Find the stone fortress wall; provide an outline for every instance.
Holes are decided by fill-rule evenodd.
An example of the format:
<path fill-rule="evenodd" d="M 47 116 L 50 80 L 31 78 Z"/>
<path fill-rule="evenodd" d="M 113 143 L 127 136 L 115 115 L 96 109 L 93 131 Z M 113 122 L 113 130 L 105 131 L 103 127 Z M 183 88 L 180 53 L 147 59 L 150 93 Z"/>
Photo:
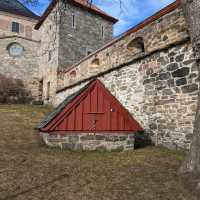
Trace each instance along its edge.
<path fill-rule="evenodd" d="M 0 27 L 0 82 L 2 77 L 11 77 L 14 79 L 23 81 L 23 87 L 32 92 L 32 97 L 37 100 L 42 99 L 47 103 L 51 103 L 55 106 L 62 102 L 67 96 L 77 91 L 94 78 L 99 78 L 111 92 L 128 110 L 133 116 L 143 127 L 146 131 L 150 133 L 153 141 L 157 144 L 161 144 L 170 148 L 189 148 L 193 130 L 193 124 L 197 103 L 197 98 L 199 86 L 199 80 L 192 48 L 188 32 L 182 11 L 177 1 L 137 26 L 110 42 L 112 30 L 112 24 L 98 16 L 93 15 L 79 9 L 70 7 L 66 12 L 63 19 L 66 23 L 61 26 L 57 21 L 59 17 L 55 7 L 41 26 L 39 30 L 34 30 L 34 26 L 38 21 L 1 12 Z M 17 43 L 23 46 L 23 53 L 20 58 L 11 56 L 8 51 L 8 46 L 12 43 Z M 15 33 L 11 32 L 11 23 L 14 21 L 20 23 L 20 33 Z M 74 13 L 76 17 L 76 29 L 72 29 L 71 25 L 72 21 L 67 19 L 72 17 Z M 102 23 L 105 31 L 104 38 L 99 33 Z M 94 50 L 95 52 L 87 56 L 87 50 Z M 101 47 L 106 42 L 106 46 Z"/>
<path fill-rule="evenodd" d="M 62 102 L 67 96 L 77 91 L 94 78 L 99 78 L 111 92 L 128 110 L 138 122 L 142 125 L 144 129 L 150 133 L 153 141 L 157 145 L 161 144 L 169 148 L 181 148 L 188 149 L 190 145 L 193 129 L 193 125 L 197 103 L 197 99 L 199 84 L 198 74 L 191 44 L 182 11 L 177 1 L 145 22 L 134 28 L 95 53 L 85 58 L 81 61 L 65 71 L 63 83 L 65 87 L 58 89 L 56 96 L 52 99 L 55 106 Z"/>

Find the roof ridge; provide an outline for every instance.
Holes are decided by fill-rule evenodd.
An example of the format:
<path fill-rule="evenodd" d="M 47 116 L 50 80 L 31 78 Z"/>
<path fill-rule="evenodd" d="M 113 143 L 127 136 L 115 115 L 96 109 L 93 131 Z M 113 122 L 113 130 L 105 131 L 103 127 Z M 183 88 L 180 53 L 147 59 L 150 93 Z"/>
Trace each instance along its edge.
<path fill-rule="evenodd" d="M 83 0 L 69 0 L 65 3 L 70 3 L 74 5 L 75 6 L 79 7 L 83 9 L 88 10 L 88 12 L 92 12 L 93 13 L 101 16 L 106 19 L 115 23 L 118 21 L 117 19 L 111 16 L 96 6 L 92 4 L 89 5 L 87 2 L 87 1 L 84 0 L 84 3 Z M 35 29 L 38 30 L 43 23 L 54 8 L 59 1 L 60 0 L 52 0 L 48 7 L 43 14 L 40 19 L 38 23 L 36 24 Z"/>

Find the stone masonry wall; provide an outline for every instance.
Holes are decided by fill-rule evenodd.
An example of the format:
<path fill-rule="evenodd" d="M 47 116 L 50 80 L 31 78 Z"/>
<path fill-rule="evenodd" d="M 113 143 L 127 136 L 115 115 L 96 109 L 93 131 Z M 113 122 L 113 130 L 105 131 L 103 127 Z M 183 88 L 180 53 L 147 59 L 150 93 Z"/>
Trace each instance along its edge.
<path fill-rule="evenodd" d="M 1 93 L 0 98 L 2 99 L 1 103 L 5 101 L 5 103 L 11 102 L 27 103 L 33 100 L 38 100 L 38 94 L 39 80 L 38 76 L 39 70 L 38 60 L 38 55 L 37 53 L 40 45 L 39 38 L 39 32 L 33 29 L 38 20 L 16 15 L 0 11 L 0 75 L 0 82 L 4 83 L 1 87 Z M 22 56 L 18 57 L 12 57 L 8 51 L 8 47 L 13 43 L 17 43 L 22 46 L 24 50 Z M 12 22 L 16 22 L 19 23 L 19 33 L 12 32 Z"/>
<path fill-rule="evenodd" d="M 79 61 L 84 57 L 88 55 L 87 51 L 93 52 L 108 42 L 112 40 L 113 27 L 113 23 L 97 15 L 93 14 L 75 6 L 68 4 L 61 18 L 60 33 L 59 56 L 59 67 L 68 67 L 75 63 Z M 75 17 L 75 28 L 72 27 L 72 18 L 73 14 Z M 101 29 L 102 25 L 104 28 L 104 36 L 102 37 Z"/>
<path fill-rule="evenodd" d="M 142 40 L 144 47 L 144 52 L 140 52 L 147 55 L 155 51 L 158 51 L 171 45 L 188 39 L 189 36 L 186 28 L 186 24 L 183 16 L 182 9 L 178 8 L 177 9 L 167 14 L 143 28 L 128 34 L 122 37 L 112 44 L 105 48 L 85 58 L 80 63 L 76 64 L 69 70 L 64 74 L 64 86 L 69 86 L 102 72 L 115 68 L 115 67 L 137 58 L 141 54 L 137 54 L 137 51 L 135 51 L 135 48 L 129 48 L 131 42 L 137 41 L 138 38 L 142 38 Z"/>
<path fill-rule="evenodd" d="M 159 145 L 163 145 L 169 148 L 179 148 L 188 149 L 190 145 L 193 129 L 193 125 L 197 104 L 197 99 L 199 84 L 198 74 L 191 44 L 181 8 L 176 8 L 143 28 L 130 31 L 119 39 L 106 47 L 87 57 L 65 72 L 64 77 L 64 83 L 65 87 L 58 91 L 53 101 L 55 105 L 59 104 L 69 95 L 75 92 L 81 88 L 93 78 L 99 78 L 112 93 L 143 127 L 150 135 L 155 144 Z"/>
<path fill-rule="evenodd" d="M 4 77 L 16 79 L 21 80 L 27 90 L 27 92 L 30 91 L 31 93 L 32 98 L 36 100 L 38 99 L 38 86 L 39 82 L 38 77 L 39 69 L 37 60 L 38 56 L 37 54 L 40 43 L 39 42 L 23 38 L 20 38 L 16 36 L 5 38 L 0 38 L 0 74 L 4 76 Z M 22 56 L 18 57 L 13 57 L 9 54 L 8 49 L 7 49 L 10 44 L 14 43 L 15 42 L 23 46 L 24 50 Z"/>
<path fill-rule="evenodd" d="M 145 58 L 136 61 L 123 67 L 104 74 L 98 77 L 112 93 L 143 127 L 146 131 L 150 133 L 153 141 L 157 145 L 161 144 L 169 148 L 181 148 L 188 149 L 190 144 L 193 130 L 193 124 L 197 103 L 198 88 L 199 84 L 198 75 L 192 49 L 190 42 L 183 43 L 162 51 L 154 53 Z M 82 88 L 87 82 L 83 82 L 82 84 L 69 88 L 57 94 L 55 104 L 62 102 L 64 98 Z"/>
<path fill-rule="evenodd" d="M 76 134 L 65 134 L 67 135 L 61 134 L 62 135 L 54 134 L 40 133 L 44 141 L 48 146 L 53 147 L 59 147 L 62 149 L 66 149 L 82 151 L 93 151 L 97 150 L 102 151 L 118 151 L 133 150 L 134 148 L 135 135 L 130 133 L 130 134 L 100 134 L 90 134 L 86 133 Z"/>

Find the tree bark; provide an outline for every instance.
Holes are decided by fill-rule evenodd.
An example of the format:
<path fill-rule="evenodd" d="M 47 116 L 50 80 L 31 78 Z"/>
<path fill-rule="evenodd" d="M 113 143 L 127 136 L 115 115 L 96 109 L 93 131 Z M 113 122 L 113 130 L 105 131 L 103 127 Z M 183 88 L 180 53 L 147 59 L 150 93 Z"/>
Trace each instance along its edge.
<path fill-rule="evenodd" d="M 198 103 L 196 115 L 194 125 L 193 137 L 191 145 L 190 151 L 186 160 L 183 164 L 181 168 L 181 172 L 187 174 L 187 178 L 189 178 L 193 182 L 192 187 L 196 187 L 194 189 L 200 190 L 200 178 L 199 180 L 200 174 L 200 88 L 199 90 Z M 181 0 L 182 5 L 185 17 L 188 27 L 191 40 L 195 55 L 198 71 L 200 77 L 200 0 Z"/>

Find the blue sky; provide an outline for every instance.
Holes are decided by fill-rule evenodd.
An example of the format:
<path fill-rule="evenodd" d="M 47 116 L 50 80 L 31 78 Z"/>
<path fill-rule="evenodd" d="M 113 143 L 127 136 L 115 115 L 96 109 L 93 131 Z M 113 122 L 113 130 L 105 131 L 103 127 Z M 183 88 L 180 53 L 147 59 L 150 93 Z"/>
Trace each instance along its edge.
<path fill-rule="evenodd" d="M 119 0 L 93 0 L 93 3 L 106 12 L 114 17 L 119 19 L 119 21 L 114 27 L 114 35 L 116 36 L 124 32 L 137 24 L 153 14 L 157 11 L 163 8 L 174 1 L 175 0 L 122 0 L 122 4 L 120 8 Z M 49 0 L 40 0 L 39 4 L 36 6 L 27 6 L 30 8 L 35 12 L 40 15 L 42 14 L 47 7 L 49 3 Z"/>

